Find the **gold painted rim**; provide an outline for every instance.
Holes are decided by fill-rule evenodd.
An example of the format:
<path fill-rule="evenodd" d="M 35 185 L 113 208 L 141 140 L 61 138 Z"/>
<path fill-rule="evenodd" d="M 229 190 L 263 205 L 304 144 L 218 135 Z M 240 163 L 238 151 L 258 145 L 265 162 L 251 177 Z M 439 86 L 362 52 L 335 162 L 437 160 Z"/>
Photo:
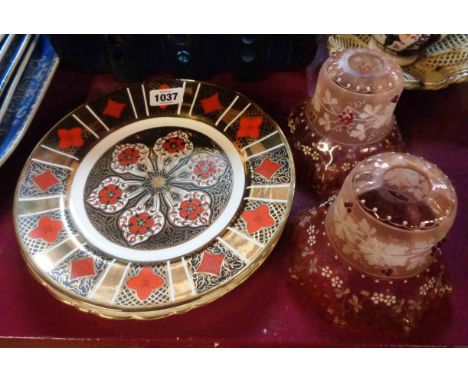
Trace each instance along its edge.
<path fill-rule="evenodd" d="M 235 275 L 219 284 L 210 290 L 202 292 L 180 303 L 174 302 L 165 304 L 163 308 L 144 307 L 120 309 L 113 307 L 94 304 L 82 297 L 67 290 L 62 286 L 53 283 L 46 274 L 31 261 L 27 250 L 21 242 L 18 215 L 18 200 L 22 183 L 24 182 L 27 168 L 30 163 L 34 153 L 40 146 L 45 139 L 59 124 L 88 103 L 86 103 L 76 108 L 61 119 L 48 131 L 35 147 L 26 161 L 21 172 L 15 192 L 14 199 L 14 224 L 16 236 L 20 247 L 20 252 L 30 272 L 37 281 L 46 288 L 55 298 L 84 312 L 91 313 L 105 318 L 116 319 L 156 319 L 165 317 L 175 314 L 181 314 L 198 307 L 209 303 L 221 297 L 241 284 L 259 268 L 269 255 L 279 240 L 284 229 L 291 210 L 295 191 L 296 175 L 292 152 L 284 133 L 276 121 L 257 104 L 252 103 L 265 117 L 269 119 L 281 138 L 287 153 L 290 172 L 290 183 L 286 207 L 276 230 L 267 243 L 256 257 Z M 166 81 L 183 81 L 210 86 L 214 85 L 206 82 L 181 79 L 172 79 Z M 250 100 L 241 93 L 228 89 L 229 93 Z M 97 99 L 103 99 L 120 90 L 116 90 Z M 214 88 L 225 89 L 217 84 Z M 226 226 L 219 235 L 226 231 Z M 198 116 L 190 116 L 195 120 Z M 241 204 L 239 210 L 243 209 Z M 246 165 L 247 161 L 242 162 Z"/>

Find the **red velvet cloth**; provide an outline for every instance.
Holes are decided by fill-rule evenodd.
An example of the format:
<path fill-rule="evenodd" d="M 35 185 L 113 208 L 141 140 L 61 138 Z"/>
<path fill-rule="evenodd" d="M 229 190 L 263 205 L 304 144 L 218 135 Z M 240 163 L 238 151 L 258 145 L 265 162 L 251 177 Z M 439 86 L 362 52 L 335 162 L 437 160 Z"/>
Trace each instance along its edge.
<path fill-rule="evenodd" d="M 265 263 L 243 284 L 217 301 L 182 315 L 153 321 L 120 321 L 104 319 L 83 313 L 58 301 L 33 279 L 20 255 L 13 226 L 13 195 L 20 170 L 35 145 L 53 124 L 81 103 L 124 85 L 114 81 L 110 75 L 93 76 L 60 69 L 55 77 L 35 119 L 26 136 L 10 159 L 0 169 L 0 337 L 11 337 L 2 344 L 43 345 L 132 346 L 272 346 L 423 345 L 468 345 L 468 209 L 468 84 L 456 85 L 437 92 L 404 91 L 396 113 L 408 150 L 438 164 L 453 182 L 459 196 L 459 215 L 442 249 L 454 287 L 449 306 L 428 318 L 421 328 L 410 337 L 392 337 L 373 332 L 351 333 L 340 330 L 322 319 L 306 302 L 288 280 L 288 268 L 292 255 L 289 250 L 287 231 Z M 288 112 L 306 98 L 306 76 L 304 71 L 271 73 L 264 80 L 250 83 L 235 82 L 229 75 L 218 75 L 207 80 L 244 93 L 268 111 L 286 131 Z M 297 188 L 291 219 L 301 210 L 314 204 L 313 196 Z M 301 177 L 301 169 L 297 168 L 297 175 Z"/>

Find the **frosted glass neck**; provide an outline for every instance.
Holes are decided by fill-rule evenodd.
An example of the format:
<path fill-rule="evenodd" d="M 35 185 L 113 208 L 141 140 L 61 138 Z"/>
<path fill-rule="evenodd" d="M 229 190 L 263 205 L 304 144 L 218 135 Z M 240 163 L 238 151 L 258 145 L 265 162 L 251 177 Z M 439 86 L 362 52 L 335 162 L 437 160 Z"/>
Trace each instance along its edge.
<path fill-rule="evenodd" d="M 403 75 L 400 67 L 392 58 L 376 50 L 366 49 L 350 49 L 334 55 L 327 59 L 320 69 L 315 93 L 308 103 L 308 114 L 313 116 L 313 127 L 320 134 L 342 144 L 368 144 L 376 142 L 387 136 L 392 127 L 393 112 L 403 88 Z"/>
<path fill-rule="evenodd" d="M 456 194 L 447 176 L 434 165 L 421 158 L 408 154 L 386 153 L 370 157 L 355 167 L 347 177 L 336 199 L 327 213 L 326 227 L 329 238 L 336 250 L 349 262 L 363 272 L 380 277 L 408 277 L 423 271 L 432 261 L 432 250 L 446 235 L 452 225 L 455 218 L 457 206 Z"/>

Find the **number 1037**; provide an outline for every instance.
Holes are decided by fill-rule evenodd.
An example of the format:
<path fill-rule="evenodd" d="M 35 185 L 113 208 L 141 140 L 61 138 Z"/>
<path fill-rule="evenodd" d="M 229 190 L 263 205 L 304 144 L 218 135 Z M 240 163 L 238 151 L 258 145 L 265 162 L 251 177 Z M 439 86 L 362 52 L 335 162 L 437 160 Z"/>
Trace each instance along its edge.
<path fill-rule="evenodd" d="M 168 102 L 175 101 L 177 97 L 178 93 L 176 92 L 172 93 L 168 93 L 156 94 L 154 96 L 154 101 L 157 102 Z"/>

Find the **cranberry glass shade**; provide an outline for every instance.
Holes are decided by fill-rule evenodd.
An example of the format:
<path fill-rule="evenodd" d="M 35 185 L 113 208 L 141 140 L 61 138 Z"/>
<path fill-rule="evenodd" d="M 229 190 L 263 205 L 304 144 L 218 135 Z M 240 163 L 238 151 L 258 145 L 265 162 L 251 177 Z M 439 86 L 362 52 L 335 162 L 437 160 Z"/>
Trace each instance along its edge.
<path fill-rule="evenodd" d="M 337 192 L 347 174 L 357 162 L 371 155 L 386 151 L 400 151 L 402 147 L 401 137 L 393 114 L 396 104 L 403 89 L 403 74 L 397 63 L 390 57 L 376 50 L 364 49 L 350 49 L 333 55 L 325 61 L 320 70 L 315 94 L 290 115 L 289 124 L 296 160 L 306 173 L 305 178 L 319 194 L 326 195 Z"/>
<path fill-rule="evenodd" d="M 434 307 L 451 289 L 445 270 L 440 258 L 441 251 L 438 244 L 447 234 L 455 219 L 457 204 L 455 192 L 448 178 L 435 165 L 409 154 L 385 153 L 370 157 L 356 166 L 347 177 L 338 195 L 320 206 L 304 211 L 300 216 L 294 233 L 295 257 L 291 273 L 292 278 L 298 281 L 301 289 L 309 295 L 333 320 L 342 324 L 353 322 L 366 322 L 409 331 L 416 325 L 425 312 Z"/>

